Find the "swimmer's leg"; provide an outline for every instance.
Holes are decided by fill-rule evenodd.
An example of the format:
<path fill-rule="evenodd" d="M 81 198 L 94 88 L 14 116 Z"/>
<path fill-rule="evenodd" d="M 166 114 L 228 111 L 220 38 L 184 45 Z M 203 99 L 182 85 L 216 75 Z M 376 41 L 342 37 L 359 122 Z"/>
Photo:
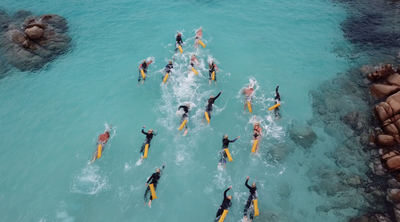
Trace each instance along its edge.
<path fill-rule="evenodd" d="M 148 185 L 144 195 L 144 204 L 146 204 L 147 200 L 147 195 L 150 190 L 150 188 Z"/>

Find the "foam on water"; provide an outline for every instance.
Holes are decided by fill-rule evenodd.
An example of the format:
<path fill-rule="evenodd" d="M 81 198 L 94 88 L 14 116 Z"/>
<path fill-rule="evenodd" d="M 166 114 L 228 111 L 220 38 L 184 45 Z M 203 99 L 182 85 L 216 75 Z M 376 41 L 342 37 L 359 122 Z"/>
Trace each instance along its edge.
<path fill-rule="evenodd" d="M 232 185 L 233 205 L 225 222 L 241 221 L 248 191 L 244 184 L 247 175 L 258 184 L 260 216 L 253 221 L 342 221 L 356 212 L 346 209 L 320 213 L 316 208 L 325 204 L 329 205 L 331 200 L 310 190 L 314 183 L 307 173 L 325 163 L 335 166 L 334 161 L 323 153 L 338 143 L 319 129 L 314 129 L 320 138 L 312 148 L 305 150 L 291 141 L 286 131 L 295 123 L 306 123 L 312 116 L 308 90 L 317 88 L 319 83 L 344 71 L 353 64 L 337 54 L 336 45 L 349 47 L 338 25 L 348 16 L 339 5 L 324 0 L 298 1 L 256 1 L 249 5 L 247 1 L 181 2 L 132 2 L 123 0 L 90 2 L 73 0 L 55 3 L 49 0 L 29 1 L 3 0 L 0 6 L 12 12 L 23 9 L 39 14 L 56 13 L 67 18 L 74 46 L 70 53 L 51 63 L 44 69 L 29 75 L 13 70 L 9 76 L 0 80 L 0 132 L 3 137 L 1 141 L 0 172 L 0 202 L 8 204 L 0 209 L 0 213 L 5 221 L 205 221 L 213 220 L 225 189 Z M 143 205 L 146 179 L 165 162 L 166 167 L 157 189 L 158 199 L 153 202 L 151 209 Z M 95 143 L 105 121 L 115 125 L 103 155 L 91 165 L 86 165 L 96 148 Z M 218 164 L 223 134 L 241 138 L 229 146 L 234 161 L 227 163 L 226 169 L 219 169 Z M 148 158 L 136 165 L 144 136 L 140 132 L 142 125 L 158 131 L 152 142 Z M 254 115 L 263 127 L 263 140 L 258 154 L 250 154 Z M 191 104 L 187 136 L 178 130 L 180 118 L 176 108 L 187 103 Z M 252 114 L 243 114 L 244 96 L 240 93 L 249 83 L 255 86 Z M 210 124 L 202 122 L 207 98 L 221 91 L 221 96 L 216 100 Z M 274 103 L 275 88 L 278 83 L 282 97 L 281 120 L 276 120 L 273 111 L 267 111 Z M 138 67 L 143 59 L 154 60 L 148 69 L 148 77 L 142 85 L 137 83 Z M 218 66 L 218 85 L 208 83 L 208 63 L 213 60 Z M 174 51 L 175 30 L 181 31 L 185 43 L 183 54 Z M 193 48 L 195 31 L 203 25 L 203 41 L 208 47 Z M 161 83 L 165 65 L 174 58 L 174 68 L 166 84 Z M 197 76 L 189 69 L 190 57 L 194 52 L 198 59 Z"/>

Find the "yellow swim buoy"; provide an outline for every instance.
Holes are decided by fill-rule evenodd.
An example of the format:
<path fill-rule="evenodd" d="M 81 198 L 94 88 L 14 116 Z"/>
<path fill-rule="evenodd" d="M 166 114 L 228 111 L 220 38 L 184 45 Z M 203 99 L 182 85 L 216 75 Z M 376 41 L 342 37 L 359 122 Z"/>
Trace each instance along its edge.
<path fill-rule="evenodd" d="M 254 216 L 258 216 L 259 214 L 258 204 L 258 200 L 257 199 L 253 199 L 254 211 Z"/>
<path fill-rule="evenodd" d="M 182 47 L 179 45 L 178 47 L 180 51 L 180 53 L 183 53 Z"/>
<path fill-rule="evenodd" d="M 224 210 L 219 220 L 219 222 L 223 222 L 226 216 L 227 216 L 228 210 Z"/>
<path fill-rule="evenodd" d="M 201 40 L 200 40 L 197 42 L 203 46 L 204 49 L 206 46 Z"/>
<path fill-rule="evenodd" d="M 183 128 L 186 124 L 187 123 L 187 119 L 185 119 L 182 123 L 180 127 L 179 126 L 179 131 L 183 129 Z"/>
<path fill-rule="evenodd" d="M 146 144 L 145 147 L 144 154 L 144 158 L 147 158 L 148 152 L 149 144 Z"/>
<path fill-rule="evenodd" d="M 224 149 L 229 161 L 233 161 L 233 160 L 230 153 L 228 148 L 227 148 L 225 149 Z"/>
<path fill-rule="evenodd" d="M 144 72 L 142 68 L 141 70 L 141 74 L 143 79 L 147 78 L 146 77 L 145 73 Z"/>
<path fill-rule="evenodd" d="M 212 76 L 212 81 L 214 81 L 215 77 L 215 71 L 213 71 Z"/>
<path fill-rule="evenodd" d="M 251 105 L 249 101 L 247 101 L 247 105 L 250 113 L 252 113 L 252 109 Z"/>
<path fill-rule="evenodd" d="M 97 158 L 101 158 L 102 148 L 102 144 L 99 144 L 98 147 L 98 151 Z"/>
<path fill-rule="evenodd" d="M 210 121 L 209 116 L 206 110 L 205 115 L 206 119 L 209 124 Z"/>
<path fill-rule="evenodd" d="M 153 200 L 156 199 L 157 199 L 156 193 L 155 192 L 154 185 L 153 184 L 149 184 L 150 189 L 152 198 Z"/>
<path fill-rule="evenodd" d="M 191 70 L 197 75 L 198 75 L 197 69 L 196 71 L 192 66 Z"/>
<path fill-rule="evenodd" d="M 169 76 L 169 73 L 167 73 L 164 78 L 163 82 L 164 84 L 167 80 Z"/>
<path fill-rule="evenodd" d="M 256 148 L 257 146 L 258 140 L 255 140 L 253 144 L 251 152 L 253 153 L 256 152 Z"/>
<path fill-rule="evenodd" d="M 280 106 L 281 104 L 282 103 L 278 103 L 268 109 L 269 111 L 274 109 Z"/>

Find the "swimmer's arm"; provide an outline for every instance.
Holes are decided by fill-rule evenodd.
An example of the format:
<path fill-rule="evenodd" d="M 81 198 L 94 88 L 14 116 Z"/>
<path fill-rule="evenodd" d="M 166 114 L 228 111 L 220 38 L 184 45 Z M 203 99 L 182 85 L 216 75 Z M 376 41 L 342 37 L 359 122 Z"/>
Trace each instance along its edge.
<path fill-rule="evenodd" d="M 252 189 L 251 188 L 248 184 L 248 182 L 249 178 L 248 178 L 245 183 L 245 185 L 248 189 Z"/>
<path fill-rule="evenodd" d="M 227 196 L 226 193 L 232 188 L 230 187 L 224 191 L 224 197 L 226 200 Z"/>
<path fill-rule="evenodd" d="M 141 132 L 146 135 L 147 135 L 149 134 L 145 132 L 144 129 L 143 127 Z"/>
<path fill-rule="evenodd" d="M 222 91 L 215 97 L 214 96 L 214 101 L 221 95 Z"/>
<path fill-rule="evenodd" d="M 150 180 L 152 180 L 155 174 L 154 172 L 148 180 L 147 180 L 146 184 L 149 184 Z"/>

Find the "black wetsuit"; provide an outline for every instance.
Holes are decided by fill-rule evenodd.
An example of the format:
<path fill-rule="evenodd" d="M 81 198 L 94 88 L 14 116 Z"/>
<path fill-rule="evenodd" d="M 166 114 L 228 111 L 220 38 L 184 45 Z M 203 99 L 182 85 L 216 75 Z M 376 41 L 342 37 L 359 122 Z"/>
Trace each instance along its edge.
<path fill-rule="evenodd" d="M 217 95 L 217 96 L 213 98 L 209 98 L 208 101 L 207 108 L 206 106 L 206 111 L 208 114 L 210 120 L 211 118 L 211 114 L 213 107 L 213 105 L 216 99 L 220 96 L 221 92 Z"/>
<path fill-rule="evenodd" d="M 188 123 L 188 117 L 189 107 L 187 106 L 180 106 L 178 109 L 178 110 L 182 108 L 184 111 L 184 115 L 183 113 L 180 121 L 180 123 L 181 125 L 186 118 Z M 187 129 L 187 124 L 186 122 L 185 129 Z"/>
<path fill-rule="evenodd" d="M 248 185 L 248 178 L 245 183 L 245 186 L 249 189 L 250 193 L 250 196 L 249 196 L 246 204 L 244 208 L 244 216 L 247 216 L 249 209 L 252 204 L 253 199 L 257 199 L 257 195 L 256 191 L 257 189 L 255 186 L 254 188 Z M 253 211 L 251 211 L 250 214 L 250 219 L 253 219 Z"/>
<path fill-rule="evenodd" d="M 217 221 L 218 217 L 221 216 L 224 210 L 228 210 L 231 206 L 232 205 L 231 200 L 228 199 L 226 195 L 226 193 L 231 189 L 229 188 L 224 191 L 224 199 L 216 215 L 216 220 L 214 221 Z"/>
<path fill-rule="evenodd" d="M 221 153 L 221 157 L 219 162 L 222 163 L 222 160 L 225 164 L 226 163 L 227 153 L 226 155 L 225 149 L 229 147 L 229 143 L 234 142 L 238 139 L 236 138 L 233 140 L 231 140 L 223 138 L 223 144 L 222 148 L 220 152 Z"/>
<path fill-rule="evenodd" d="M 181 36 L 177 36 L 176 39 L 176 46 L 175 51 L 179 50 L 178 49 L 178 46 L 182 44 L 183 42 Z"/>
<path fill-rule="evenodd" d="M 173 70 L 173 65 L 171 64 L 167 64 L 165 68 L 166 73 L 169 73 L 172 68 Z"/>
<path fill-rule="evenodd" d="M 212 73 L 215 72 L 214 74 L 215 76 L 214 81 L 217 81 L 217 77 L 214 64 L 213 62 L 210 66 L 209 64 L 209 80 L 212 80 Z"/>
<path fill-rule="evenodd" d="M 146 143 L 147 144 L 149 144 L 149 147 L 147 148 L 150 148 L 150 143 L 154 135 L 153 133 L 148 133 L 144 131 L 144 127 L 142 130 L 142 133 L 146 135 L 146 138 L 143 144 L 142 145 L 140 152 L 140 153 L 142 156 L 145 148 Z"/>
<path fill-rule="evenodd" d="M 141 65 L 141 69 L 143 69 L 144 73 L 147 74 L 147 63 L 145 62 L 144 61 Z M 139 83 L 142 77 L 140 69 L 139 70 L 139 76 L 138 81 Z"/>
<path fill-rule="evenodd" d="M 279 92 L 278 93 L 279 86 L 276 87 L 275 103 L 276 104 L 280 103 L 281 100 Z M 280 107 L 276 107 L 274 111 L 276 117 L 280 117 L 279 108 Z"/>
<path fill-rule="evenodd" d="M 158 172 L 152 174 L 150 178 L 147 180 L 147 184 L 152 184 L 154 185 L 154 189 L 155 191 L 158 183 L 158 179 L 159 180 L 161 176 L 165 166 L 163 164 L 161 171 L 160 169 L 160 173 L 156 173 Z M 148 186 L 145 192 L 144 197 L 145 203 L 147 200 L 147 195 L 150 190 L 150 187 Z M 150 195 L 150 200 L 154 199 L 153 198 L 151 194 Z"/>

